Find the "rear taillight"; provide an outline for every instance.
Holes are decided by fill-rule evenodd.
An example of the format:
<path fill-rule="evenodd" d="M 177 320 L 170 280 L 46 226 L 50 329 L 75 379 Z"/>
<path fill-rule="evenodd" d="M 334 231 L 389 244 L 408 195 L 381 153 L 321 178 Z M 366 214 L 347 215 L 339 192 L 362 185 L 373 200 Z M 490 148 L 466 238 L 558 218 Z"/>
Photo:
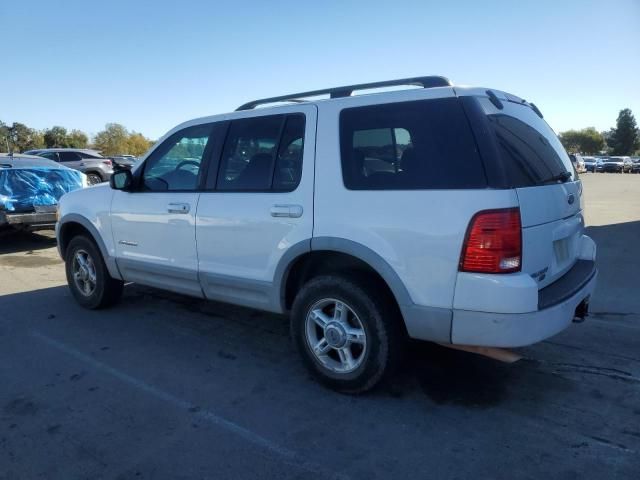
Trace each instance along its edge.
<path fill-rule="evenodd" d="M 459 271 L 483 273 L 508 273 L 520 271 L 522 260 L 521 222 L 519 208 L 508 208 L 510 209 L 490 210 L 478 212 L 472 219 L 469 225 L 462 250 L 459 267 Z"/>
<path fill-rule="evenodd" d="M 106 159 L 101 162 L 109 166 L 112 166 L 113 164 L 111 159 Z"/>

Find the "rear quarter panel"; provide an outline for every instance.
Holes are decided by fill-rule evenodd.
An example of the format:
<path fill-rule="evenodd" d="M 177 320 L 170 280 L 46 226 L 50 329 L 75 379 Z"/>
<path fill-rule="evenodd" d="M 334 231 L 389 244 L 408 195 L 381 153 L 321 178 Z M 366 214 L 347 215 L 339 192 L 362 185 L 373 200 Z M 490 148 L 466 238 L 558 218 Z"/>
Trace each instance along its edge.
<path fill-rule="evenodd" d="M 479 210 L 514 207 L 519 204 L 514 190 L 411 190 L 381 191 L 349 190 L 344 186 L 341 166 L 339 136 L 339 113 L 346 106 L 342 101 L 319 102 L 316 160 L 316 185 L 314 205 L 314 237 L 334 237 L 347 239 L 360 244 L 374 251 L 394 269 L 406 287 L 413 303 L 424 306 L 452 308 L 460 253 L 469 221 Z M 350 101 L 348 107 L 377 103 L 447 97 L 454 95 L 451 88 L 435 88 L 386 95 L 382 101 L 379 96 L 363 95 L 358 102 Z"/>

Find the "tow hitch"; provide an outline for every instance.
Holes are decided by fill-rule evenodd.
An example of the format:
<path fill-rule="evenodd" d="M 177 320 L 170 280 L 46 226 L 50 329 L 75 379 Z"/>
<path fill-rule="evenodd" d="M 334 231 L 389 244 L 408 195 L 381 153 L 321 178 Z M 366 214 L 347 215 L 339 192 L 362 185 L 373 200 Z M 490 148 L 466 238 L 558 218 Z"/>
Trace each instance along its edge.
<path fill-rule="evenodd" d="M 573 323 L 582 323 L 588 315 L 589 305 L 589 297 L 587 297 L 577 306 L 574 314 Z"/>

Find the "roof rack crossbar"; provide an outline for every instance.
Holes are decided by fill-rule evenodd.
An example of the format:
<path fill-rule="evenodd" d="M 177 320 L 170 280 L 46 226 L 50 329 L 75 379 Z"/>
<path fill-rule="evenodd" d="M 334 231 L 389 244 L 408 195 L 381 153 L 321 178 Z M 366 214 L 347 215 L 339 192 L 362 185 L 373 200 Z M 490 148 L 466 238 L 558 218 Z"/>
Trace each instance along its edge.
<path fill-rule="evenodd" d="M 283 102 L 301 102 L 303 97 L 310 97 L 329 94 L 331 98 L 339 98 L 351 96 L 354 91 L 361 90 L 397 86 L 407 86 L 411 85 L 426 88 L 452 86 L 451 82 L 446 77 L 440 76 L 425 76 L 369 83 L 323 89 L 256 100 L 244 104 L 237 108 L 236 111 L 249 110 L 263 104 Z"/>

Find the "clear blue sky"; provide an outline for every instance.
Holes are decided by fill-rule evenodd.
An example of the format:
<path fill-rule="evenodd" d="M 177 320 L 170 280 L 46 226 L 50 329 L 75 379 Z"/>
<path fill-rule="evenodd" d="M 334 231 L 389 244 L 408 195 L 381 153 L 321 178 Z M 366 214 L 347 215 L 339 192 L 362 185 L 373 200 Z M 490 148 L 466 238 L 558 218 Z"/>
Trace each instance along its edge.
<path fill-rule="evenodd" d="M 512 92 L 538 104 L 555 131 L 592 126 L 602 130 L 613 126 L 619 110 L 629 106 L 640 122 L 640 0 L 432 1 L 244 1 L 123 1 L 5 0 L 0 5 L 0 28 L 2 44 L 0 83 L 0 120 L 8 123 L 18 121 L 39 129 L 56 125 L 81 129 L 93 135 L 108 122 L 119 122 L 154 139 L 178 123 L 191 118 L 229 111 L 251 99 L 325 87 L 428 74 L 443 74 L 459 84 L 485 86 Z"/>

